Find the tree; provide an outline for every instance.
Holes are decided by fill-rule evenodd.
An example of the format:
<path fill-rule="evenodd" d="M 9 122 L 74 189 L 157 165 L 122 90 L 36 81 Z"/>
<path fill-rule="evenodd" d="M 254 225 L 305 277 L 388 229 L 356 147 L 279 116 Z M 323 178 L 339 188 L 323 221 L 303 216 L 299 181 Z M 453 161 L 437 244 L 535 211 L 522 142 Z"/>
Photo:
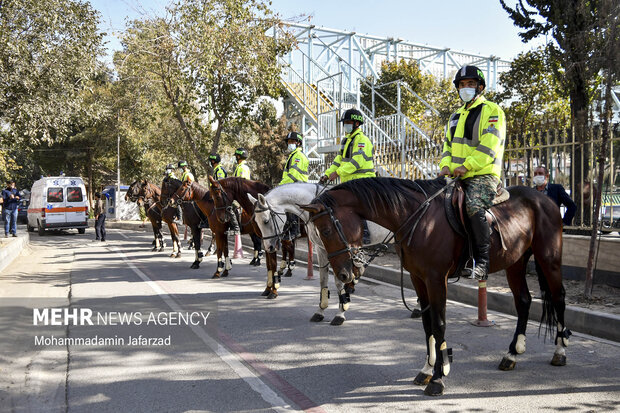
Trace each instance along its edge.
<path fill-rule="evenodd" d="M 517 135 L 523 136 L 527 133 L 532 131 L 532 124 L 541 124 L 546 120 L 551 119 L 563 125 L 569 120 L 569 102 L 564 90 L 550 69 L 555 62 L 550 58 L 548 48 L 541 48 L 519 54 L 511 64 L 510 70 L 501 74 L 499 81 L 504 91 L 498 94 L 499 101 L 506 102 L 507 134 L 508 136 Z"/>
<path fill-rule="evenodd" d="M 277 57 L 288 51 L 291 45 L 291 38 L 285 36 L 279 38 L 267 36 L 266 31 L 277 23 L 266 3 L 258 0 L 186 0 L 179 3 L 174 10 L 175 20 L 179 36 L 179 42 L 186 64 L 184 73 L 198 90 L 199 103 L 202 113 L 213 113 L 216 128 L 211 148 L 211 152 L 217 152 L 220 143 L 221 133 L 227 122 L 247 116 L 258 98 L 265 95 L 275 97 L 279 94 L 279 78 L 281 69 L 277 62 Z"/>
<path fill-rule="evenodd" d="M 99 68 L 97 59 L 101 52 L 103 33 L 97 32 L 98 15 L 88 3 L 71 0 L 51 0 L 43 2 L 35 0 L 2 0 L 0 4 L 0 95 L 0 164 L 4 174 L 18 179 L 17 173 L 27 173 L 28 155 L 32 155 L 32 146 L 43 143 L 48 144 L 64 140 L 71 132 L 76 119 L 95 118 L 100 115 L 99 107 L 85 103 L 88 91 Z"/>
<path fill-rule="evenodd" d="M 97 29 L 98 15 L 88 3 L 71 0 L 51 0 L 43 2 L 35 0 L 5 0 L 0 3 L 0 77 L 0 122 L 6 126 L 5 137 L 13 143 L 51 141 L 61 138 L 76 115 L 90 115 L 84 112 L 82 92 L 98 69 L 97 58 L 101 53 L 102 34 Z"/>

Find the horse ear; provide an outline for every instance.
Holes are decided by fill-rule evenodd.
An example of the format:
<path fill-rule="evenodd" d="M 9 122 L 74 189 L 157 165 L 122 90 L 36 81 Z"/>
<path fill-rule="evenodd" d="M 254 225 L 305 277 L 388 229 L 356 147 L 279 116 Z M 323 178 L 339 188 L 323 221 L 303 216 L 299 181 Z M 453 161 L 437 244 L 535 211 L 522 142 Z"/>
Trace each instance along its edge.
<path fill-rule="evenodd" d="M 265 206 L 267 205 L 267 201 L 264 195 L 260 193 L 258 195 L 258 199 L 261 206 Z"/>
<path fill-rule="evenodd" d="M 253 197 L 250 193 L 247 193 L 247 196 L 251 203 L 254 204 L 257 202 L 257 199 Z M 262 194 L 259 194 L 259 198 L 260 196 Z"/>
<path fill-rule="evenodd" d="M 324 207 L 320 204 L 308 204 L 304 205 L 300 204 L 297 204 L 300 208 L 312 214 L 316 214 L 322 211 Z"/>

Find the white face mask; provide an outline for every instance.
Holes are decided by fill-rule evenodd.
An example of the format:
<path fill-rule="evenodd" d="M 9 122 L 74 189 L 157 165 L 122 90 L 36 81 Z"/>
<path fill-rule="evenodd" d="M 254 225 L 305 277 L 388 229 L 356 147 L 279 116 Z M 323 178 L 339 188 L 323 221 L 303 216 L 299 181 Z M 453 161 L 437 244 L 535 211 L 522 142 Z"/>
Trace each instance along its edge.
<path fill-rule="evenodd" d="M 476 93 L 476 89 L 474 88 L 463 88 L 459 89 L 459 95 L 462 100 L 466 103 L 468 103 L 475 97 Z"/>
<path fill-rule="evenodd" d="M 293 152 L 297 147 L 298 146 L 294 143 L 290 144 L 289 143 L 287 147 L 288 151 L 289 152 Z"/>
<path fill-rule="evenodd" d="M 536 175 L 538 176 L 534 176 L 532 180 L 535 186 L 541 186 L 544 184 L 545 180 L 545 176 L 541 175 Z"/>
<path fill-rule="evenodd" d="M 344 124 L 344 126 L 343 126 L 345 134 L 347 134 L 347 135 L 351 133 L 353 129 L 353 124 Z"/>

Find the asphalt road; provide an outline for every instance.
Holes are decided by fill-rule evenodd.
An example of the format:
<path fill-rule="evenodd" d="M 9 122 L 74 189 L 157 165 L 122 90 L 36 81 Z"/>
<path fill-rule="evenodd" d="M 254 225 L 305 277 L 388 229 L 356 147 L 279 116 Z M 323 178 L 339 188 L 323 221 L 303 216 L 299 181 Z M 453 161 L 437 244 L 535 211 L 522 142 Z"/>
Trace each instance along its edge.
<path fill-rule="evenodd" d="M 167 253 L 151 252 L 149 234 L 110 229 L 107 243 L 95 243 L 91 228 L 84 236 L 73 232 L 31 237 L 30 248 L 0 275 L 0 411 L 147 412 L 211 411 L 216 412 L 308 411 L 317 412 L 371 412 L 420 411 L 429 412 L 620 411 L 620 344 L 576 334 L 571 337 L 567 367 L 554 367 L 549 364 L 555 346 L 538 334 L 538 324 L 530 324 L 526 353 L 519 357 L 516 370 L 506 373 L 496 368 L 512 337 L 516 319 L 492 312 L 488 316 L 498 324 L 491 328 L 475 327 L 469 323 L 476 318 L 476 308 L 452 302 L 447 303 L 447 342 L 455 351 L 444 397 L 430 398 L 411 382 L 424 363 L 425 347 L 421 321 L 410 319 L 400 300 L 399 289 L 370 281 L 359 283 L 344 325 L 332 326 L 328 323 L 337 311 L 337 295 L 331 282 L 330 306 L 322 323 L 308 322 L 318 305 L 319 280 L 305 281 L 306 268 L 297 267 L 292 278 L 285 278 L 276 301 L 259 297 L 265 285 L 266 268 L 249 267 L 249 258 L 235 260 L 229 278 L 217 280 L 209 279 L 215 270 L 215 258 L 207 257 L 198 270 L 189 269 L 194 253 L 185 249 L 180 259 L 169 258 Z M 33 309 L 68 307 L 72 309 L 88 309 L 105 318 L 107 324 L 54 326 L 34 325 Z M 35 344 L 36 337 L 51 338 L 105 338 L 118 340 L 105 345 Z M 129 344 L 129 337 L 170 339 L 170 345 Z M 128 325 L 112 325 L 120 313 L 133 317 Z M 178 314 L 195 314 L 194 325 L 186 325 Z"/>

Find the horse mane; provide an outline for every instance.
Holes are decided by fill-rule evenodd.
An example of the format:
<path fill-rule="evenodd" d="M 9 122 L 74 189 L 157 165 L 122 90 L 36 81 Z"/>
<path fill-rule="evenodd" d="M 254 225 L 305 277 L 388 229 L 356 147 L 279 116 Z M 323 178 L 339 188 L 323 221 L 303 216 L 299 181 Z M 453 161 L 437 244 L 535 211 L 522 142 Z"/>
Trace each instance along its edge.
<path fill-rule="evenodd" d="M 211 196 L 208 188 L 207 188 L 195 181 L 192 181 L 191 184 L 192 190 L 203 200 L 211 200 Z"/>
<path fill-rule="evenodd" d="M 378 177 L 376 178 L 366 178 L 349 181 L 336 186 L 331 190 L 346 190 L 353 193 L 365 207 L 369 209 L 373 214 L 377 214 L 385 210 L 400 210 L 405 209 L 411 199 L 410 195 L 412 192 L 425 194 L 425 196 L 429 196 L 441 189 L 447 184 L 444 178 L 439 178 L 431 180 L 410 180 L 395 178 Z M 335 199 L 329 192 L 325 192 L 316 199 L 328 207 L 334 208 L 337 204 Z"/>

